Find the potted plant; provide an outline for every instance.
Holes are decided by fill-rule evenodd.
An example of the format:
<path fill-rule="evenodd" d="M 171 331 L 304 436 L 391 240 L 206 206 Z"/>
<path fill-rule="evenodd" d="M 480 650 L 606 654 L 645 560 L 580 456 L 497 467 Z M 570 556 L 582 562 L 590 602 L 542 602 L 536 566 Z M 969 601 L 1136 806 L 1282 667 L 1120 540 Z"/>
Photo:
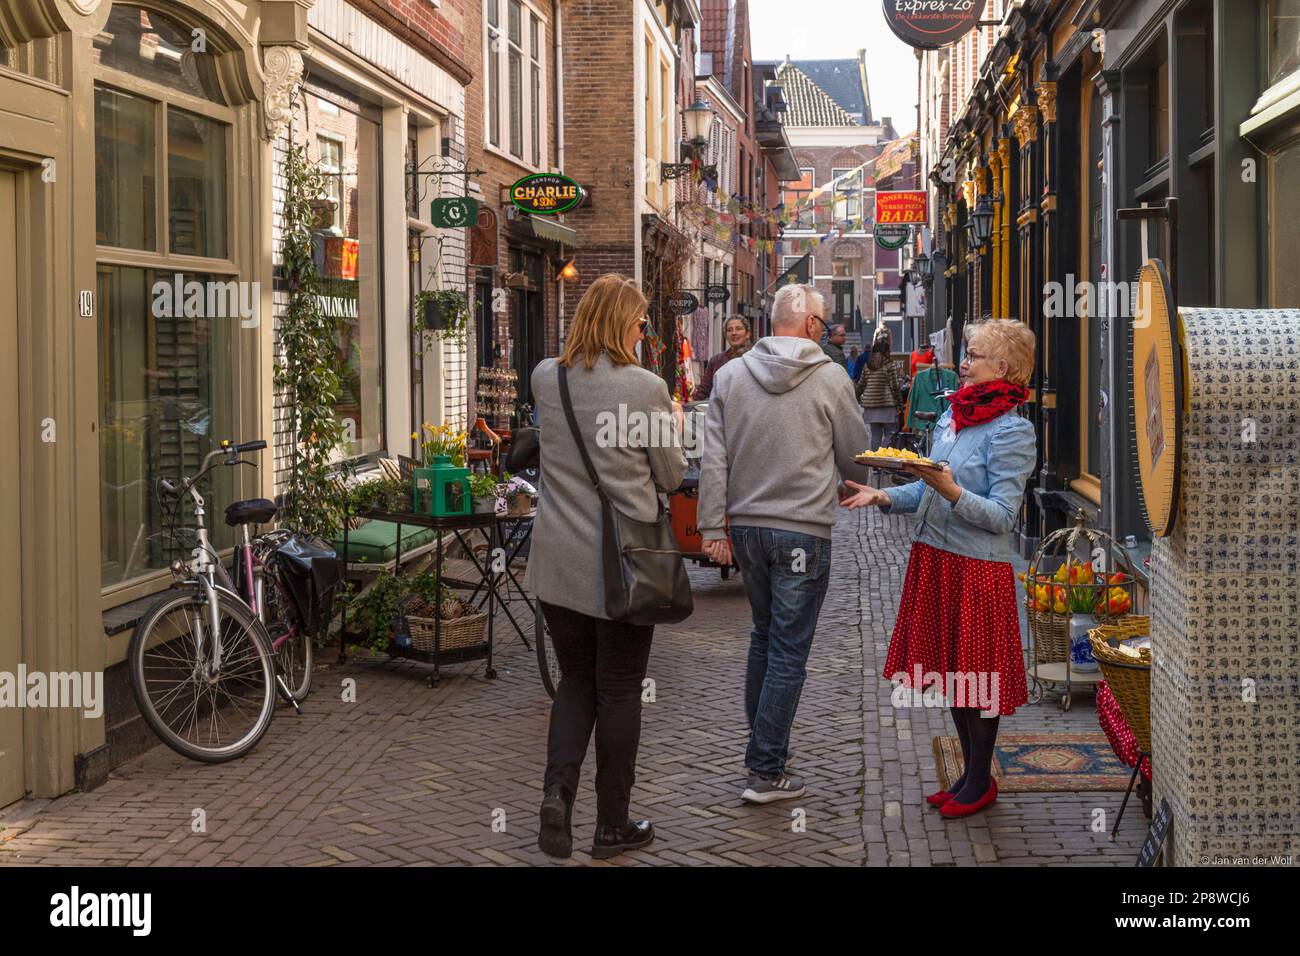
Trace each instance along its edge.
<path fill-rule="evenodd" d="M 360 594 L 348 594 L 344 598 L 350 614 L 352 624 L 359 638 L 358 644 L 373 654 L 387 651 L 395 639 L 394 635 L 401 631 L 402 610 L 401 603 L 406 593 L 406 585 L 400 577 L 391 573 L 383 573 L 377 578 L 370 588 Z"/>
<path fill-rule="evenodd" d="M 455 290 L 426 290 L 417 294 L 415 301 L 413 331 L 421 336 L 425 352 L 431 350 L 436 339 L 442 339 L 460 347 L 465 346 L 470 315 L 468 301 L 462 292 Z"/>
<path fill-rule="evenodd" d="M 423 466 L 414 469 L 414 508 L 417 513 L 444 516 L 470 513 L 471 499 L 468 482 L 469 472 L 464 465 L 468 433 L 448 424 L 434 426 L 426 422 L 422 426 L 426 436 L 421 444 Z M 419 433 L 412 433 L 412 439 L 417 438 Z"/>
<path fill-rule="evenodd" d="M 471 474 L 469 480 L 473 506 L 473 514 L 487 514 L 494 513 L 496 509 L 498 480 L 493 474 Z"/>
<path fill-rule="evenodd" d="M 505 494 L 508 513 L 515 516 L 527 515 L 536 505 L 536 494 L 531 485 L 519 478 L 515 478 L 510 481 Z"/>

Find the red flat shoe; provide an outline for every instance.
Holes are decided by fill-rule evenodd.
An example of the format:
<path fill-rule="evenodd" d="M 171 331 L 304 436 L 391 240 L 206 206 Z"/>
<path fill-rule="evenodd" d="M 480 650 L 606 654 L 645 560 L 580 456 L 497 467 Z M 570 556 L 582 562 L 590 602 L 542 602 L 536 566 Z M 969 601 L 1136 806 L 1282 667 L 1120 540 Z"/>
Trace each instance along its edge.
<path fill-rule="evenodd" d="M 998 793 L 996 781 L 991 779 L 989 788 L 983 796 L 973 803 L 969 804 L 961 804 L 954 798 L 939 807 L 940 814 L 946 818 L 955 818 L 969 816 L 987 807 L 995 801 Z"/>
<path fill-rule="evenodd" d="M 955 796 L 954 792 L 940 790 L 925 797 L 927 804 L 936 807 L 941 807 Z"/>

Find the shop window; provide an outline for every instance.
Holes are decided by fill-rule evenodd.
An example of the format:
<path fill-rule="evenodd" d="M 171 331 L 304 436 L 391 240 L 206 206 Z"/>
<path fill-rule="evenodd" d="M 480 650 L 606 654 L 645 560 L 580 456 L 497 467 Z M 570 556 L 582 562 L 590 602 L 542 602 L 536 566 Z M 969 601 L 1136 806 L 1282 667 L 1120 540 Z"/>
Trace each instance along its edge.
<path fill-rule="evenodd" d="M 343 144 L 340 140 L 331 137 L 317 135 L 318 166 L 325 179 L 325 195 L 333 205 L 333 218 L 330 228 L 341 231 L 344 218 L 342 166 Z M 334 116 L 340 115 L 335 111 Z"/>
<path fill-rule="evenodd" d="M 530 135 L 531 161 L 534 166 L 542 166 L 541 150 L 542 82 L 541 53 L 541 41 L 543 34 L 538 17 L 534 14 L 529 15 L 530 34 L 530 75 L 529 82 L 530 104 Z"/>
<path fill-rule="evenodd" d="M 1268 39 L 1267 86 L 1272 86 L 1300 69 L 1300 0 L 1271 0 L 1268 4 Z"/>
<path fill-rule="evenodd" d="M 508 67 L 510 138 L 509 148 L 511 153 L 521 158 L 524 154 L 523 141 L 523 127 L 522 30 L 522 5 L 516 0 L 507 0 L 508 16 Z"/>
<path fill-rule="evenodd" d="M 214 50 L 210 43 L 206 53 L 194 52 L 192 28 L 153 11 L 118 3 L 114 5 L 105 27 L 94 39 L 94 57 L 97 65 L 173 90 L 221 104 L 226 104 L 216 73 Z"/>
<path fill-rule="evenodd" d="M 118 3 L 95 40 L 94 106 L 97 272 L 97 320 L 102 586 L 120 591 L 164 569 L 173 556 L 188 554 L 194 543 L 172 533 L 172 517 L 181 530 L 191 523 L 188 515 L 174 516 L 157 497 L 157 480 L 195 474 L 207 453 L 223 438 L 244 438 L 238 417 L 240 329 L 260 306 L 255 292 L 240 277 L 231 248 L 229 186 L 235 112 L 226 105 L 212 63 L 220 51 L 215 35 L 208 38 L 208 56 L 196 56 L 191 49 L 191 28 L 154 11 Z M 204 490 L 218 502 L 234 498 L 243 478 L 223 469 Z M 213 542 L 223 548 L 233 540 L 224 523 L 210 522 Z M 206 272 L 194 272 L 193 256 L 207 259 Z"/>
<path fill-rule="evenodd" d="M 168 108 L 168 191 L 170 252 L 178 254 L 222 258 L 226 257 L 226 128 L 224 124 L 175 108 Z"/>
<path fill-rule="evenodd" d="M 1269 195 L 1270 305 L 1274 308 L 1300 308 L 1300 270 L 1295 268 L 1295 252 L 1300 249 L 1300 191 L 1293 185 L 1300 181 L 1300 139 L 1270 155 L 1269 161 Z"/>
<path fill-rule="evenodd" d="M 488 29 L 486 33 L 487 45 L 484 58 L 486 68 L 485 99 L 488 116 L 488 136 L 490 144 L 494 146 L 500 146 L 500 101 L 501 95 L 499 54 L 503 45 L 500 32 L 500 0 L 486 0 Z"/>
<path fill-rule="evenodd" d="M 345 370 L 336 410 L 352 440 L 344 447 L 343 456 L 352 459 L 385 450 L 383 430 L 383 341 L 380 296 L 379 194 L 380 172 L 380 123 L 366 108 L 329 89 L 319 87 L 305 95 L 307 122 L 316 124 L 314 140 L 316 155 L 312 157 L 327 175 L 329 196 L 338 204 L 333 226 L 319 228 L 313 242 L 319 277 L 321 309 L 342 321 L 338 346 Z M 319 109 L 322 102 L 331 102 L 337 109 L 335 116 Z"/>
<path fill-rule="evenodd" d="M 156 102 L 108 88 L 97 88 L 95 98 L 97 244 L 140 250 L 156 250 Z"/>
<path fill-rule="evenodd" d="M 795 210 L 795 218 L 791 223 L 791 227 L 797 229 L 812 229 L 815 225 L 815 209 L 808 201 L 815 186 L 815 169 L 805 167 L 800 169 L 801 179 L 792 183 L 786 184 L 783 190 L 783 203 L 787 212 Z"/>
<path fill-rule="evenodd" d="M 484 86 L 486 138 L 489 145 L 504 150 L 523 163 L 542 169 L 546 157 L 545 94 L 544 82 L 546 74 L 545 17 L 523 0 L 484 0 L 487 27 L 484 33 Z"/>
<path fill-rule="evenodd" d="M 97 285 L 100 391 L 101 585 L 108 588 L 166 568 L 173 556 L 187 556 L 196 543 L 172 528 L 170 504 L 166 509 L 157 494 L 158 480 L 193 474 L 219 438 L 240 438 L 229 401 L 237 322 L 224 315 L 193 314 L 172 293 L 195 281 L 204 287 L 228 277 L 105 264 L 99 264 Z M 234 475 L 230 469 L 217 469 L 203 493 L 217 504 L 235 499 Z M 228 547 L 234 540 L 223 522 L 208 520 L 215 546 Z M 181 530 L 188 524 L 188 515 L 175 523 Z"/>
<path fill-rule="evenodd" d="M 848 175 L 852 170 L 848 168 L 835 168 L 831 170 L 832 179 L 835 183 L 835 192 L 833 218 L 834 224 L 841 225 L 846 221 L 855 222 L 861 214 L 862 176 L 860 171 L 852 176 Z"/>

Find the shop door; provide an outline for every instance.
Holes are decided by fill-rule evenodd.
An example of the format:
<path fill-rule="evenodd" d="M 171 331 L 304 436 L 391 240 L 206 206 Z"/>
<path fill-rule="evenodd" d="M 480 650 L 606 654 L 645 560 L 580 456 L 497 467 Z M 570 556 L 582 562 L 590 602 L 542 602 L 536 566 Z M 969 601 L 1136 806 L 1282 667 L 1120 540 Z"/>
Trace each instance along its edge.
<path fill-rule="evenodd" d="M 4 608 L 4 624 L 0 629 L 0 672 L 16 677 L 22 655 L 22 625 L 20 580 L 19 467 L 18 455 L 12 451 L 20 447 L 18 424 L 18 333 L 16 175 L 0 170 L 0 446 L 11 451 L 0 456 L 0 607 Z M 23 709 L 16 707 L 0 707 L 0 808 L 24 796 Z"/>
<path fill-rule="evenodd" d="M 854 282 L 851 278 L 844 280 L 833 280 L 831 292 L 833 323 L 840 323 L 845 325 L 847 331 L 851 333 L 857 330 L 854 306 Z"/>
<path fill-rule="evenodd" d="M 535 406 L 530 384 L 531 372 L 544 357 L 544 315 L 542 255 L 512 248 L 510 255 L 512 272 L 523 272 L 528 278 L 530 287 L 513 289 L 511 326 L 513 366 L 518 374 L 518 402 Z"/>

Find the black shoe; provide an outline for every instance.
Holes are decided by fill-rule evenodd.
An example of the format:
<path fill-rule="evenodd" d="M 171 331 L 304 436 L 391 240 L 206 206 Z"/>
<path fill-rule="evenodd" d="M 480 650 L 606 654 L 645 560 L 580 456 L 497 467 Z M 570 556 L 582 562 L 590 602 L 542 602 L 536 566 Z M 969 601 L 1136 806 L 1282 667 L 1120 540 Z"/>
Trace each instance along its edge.
<path fill-rule="evenodd" d="M 629 819 L 624 825 L 598 825 L 590 854 L 593 859 L 606 859 L 616 856 L 626 850 L 636 849 L 646 846 L 654 840 L 654 826 L 649 820 L 633 821 Z"/>
<path fill-rule="evenodd" d="M 572 855 L 572 836 L 571 829 L 572 803 L 565 800 L 563 791 L 558 785 L 546 791 L 539 813 L 540 820 L 538 842 L 539 848 L 549 856 L 566 859 Z"/>

